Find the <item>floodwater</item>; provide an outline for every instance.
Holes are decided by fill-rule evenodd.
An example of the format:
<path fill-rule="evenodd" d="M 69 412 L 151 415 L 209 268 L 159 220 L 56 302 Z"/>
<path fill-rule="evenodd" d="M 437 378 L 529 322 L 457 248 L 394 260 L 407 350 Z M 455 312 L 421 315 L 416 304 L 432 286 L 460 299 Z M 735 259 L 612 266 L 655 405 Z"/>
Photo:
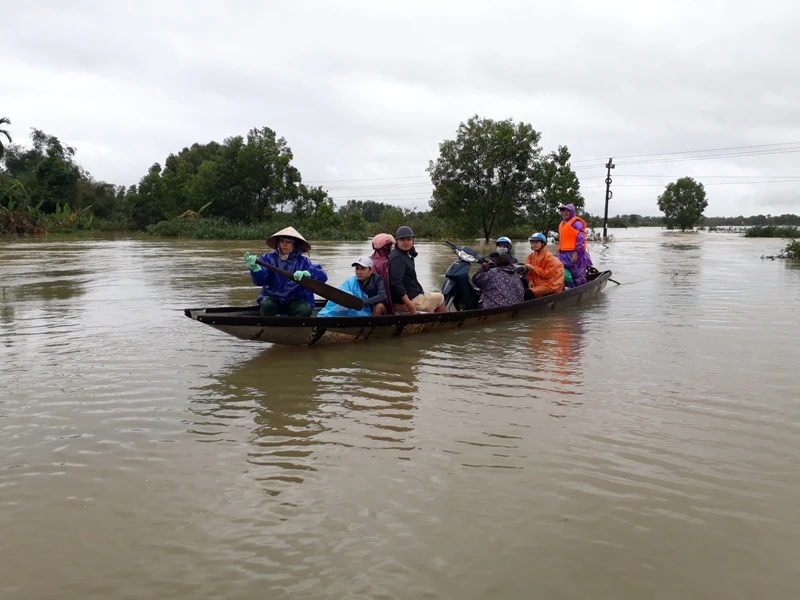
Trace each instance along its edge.
<path fill-rule="evenodd" d="M 56 238 L 0 242 L 0 599 L 221 599 L 284 598 L 377 599 L 794 599 L 800 598 L 800 267 L 760 258 L 783 247 L 779 240 L 751 240 L 732 235 L 633 229 L 615 232 L 615 243 L 590 246 L 597 267 L 612 269 L 620 287 L 610 283 L 602 297 L 584 305 L 486 328 L 445 331 L 392 341 L 303 349 L 240 341 L 183 316 L 184 307 L 252 304 L 258 291 L 251 286 L 241 254 L 260 249 L 257 243 L 122 239 L 60 240 Z M 367 244 L 316 244 L 313 253 L 338 285 Z M 441 244 L 419 243 L 419 275 L 429 289 L 438 288 L 452 254 Z"/>

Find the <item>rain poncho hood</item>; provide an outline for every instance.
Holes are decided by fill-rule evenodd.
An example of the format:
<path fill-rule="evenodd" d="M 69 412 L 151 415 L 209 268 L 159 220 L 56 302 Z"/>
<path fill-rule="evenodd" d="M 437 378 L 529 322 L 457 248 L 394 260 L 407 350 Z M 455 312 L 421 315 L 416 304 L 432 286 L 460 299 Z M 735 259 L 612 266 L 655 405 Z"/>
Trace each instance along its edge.
<path fill-rule="evenodd" d="M 395 238 L 391 234 L 383 233 L 375 235 L 372 241 L 372 245 L 373 249 L 378 249 L 383 248 L 388 245 L 395 243 Z"/>
<path fill-rule="evenodd" d="M 572 218 L 576 215 L 576 210 L 573 204 L 567 204 L 562 206 L 559 210 L 566 209 L 570 212 L 570 217 L 567 219 L 564 220 L 567 221 Z"/>
<path fill-rule="evenodd" d="M 307 300 L 313 309 L 315 301 L 313 292 L 301 286 L 297 283 L 265 268 L 255 272 L 250 270 L 251 278 L 254 285 L 261 286 L 262 290 L 257 299 L 259 305 L 265 297 L 272 297 L 281 302 L 297 299 Z M 327 282 L 327 275 L 320 265 L 312 263 L 309 258 L 303 256 L 300 248 L 296 247 L 288 256 L 286 260 L 281 260 L 278 251 L 270 252 L 260 257 L 262 261 L 290 272 L 301 270 L 309 271 L 313 279 L 323 282 Z"/>
<path fill-rule="evenodd" d="M 394 238 L 388 234 L 380 234 L 373 239 L 374 253 L 370 256 L 374 264 L 373 271 L 382 277 L 385 284 L 387 295 L 387 299 L 385 303 L 388 314 L 393 313 L 393 304 L 391 296 L 391 284 L 389 268 L 389 259 L 390 251 L 387 243 L 381 246 L 375 247 L 375 239 L 381 236 L 388 236 L 393 242 Z"/>

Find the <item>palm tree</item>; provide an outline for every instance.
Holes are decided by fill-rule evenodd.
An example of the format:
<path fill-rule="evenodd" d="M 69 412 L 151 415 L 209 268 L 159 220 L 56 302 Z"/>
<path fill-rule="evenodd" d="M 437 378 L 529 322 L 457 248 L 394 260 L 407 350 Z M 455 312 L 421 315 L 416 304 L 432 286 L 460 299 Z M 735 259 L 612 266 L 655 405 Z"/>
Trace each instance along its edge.
<path fill-rule="evenodd" d="M 0 129 L 0 138 L 3 134 L 7 139 L 9 144 L 13 142 L 13 141 L 8 131 L 4 129 Z M 4 118 L 0 118 L 0 125 L 9 124 L 12 122 L 6 117 L 2 117 Z M 0 160 L 3 156 L 5 151 L 5 147 L 0 139 Z"/>

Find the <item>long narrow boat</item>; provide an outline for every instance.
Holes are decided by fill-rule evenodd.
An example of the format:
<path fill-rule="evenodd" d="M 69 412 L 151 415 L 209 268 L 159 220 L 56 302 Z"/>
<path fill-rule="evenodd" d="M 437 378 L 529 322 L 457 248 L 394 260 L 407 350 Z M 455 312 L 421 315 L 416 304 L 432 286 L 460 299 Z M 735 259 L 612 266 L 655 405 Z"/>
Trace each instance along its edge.
<path fill-rule="evenodd" d="M 594 298 L 604 290 L 611 275 L 611 271 L 604 271 L 586 284 L 555 294 L 503 307 L 438 313 L 398 314 L 373 317 L 260 317 L 258 306 L 244 307 L 188 308 L 184 311 L 186 316 L 241 339 L 266 342 L 283 345 L 316 345 L 380 339 L 411 335 L 425 332 L 488 324 L 502 320 L 576 304 Z M 324 300 L 317 300 L 315 313 L 326 304 Z"/>

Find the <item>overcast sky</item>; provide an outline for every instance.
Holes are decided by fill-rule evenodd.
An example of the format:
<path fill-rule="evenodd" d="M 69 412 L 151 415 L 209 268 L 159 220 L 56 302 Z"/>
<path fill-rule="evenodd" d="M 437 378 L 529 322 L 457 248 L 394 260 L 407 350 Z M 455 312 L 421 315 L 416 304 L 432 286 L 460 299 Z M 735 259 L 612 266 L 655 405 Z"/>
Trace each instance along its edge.
<path fill-rule="evenodd" d="M 0 45 L 0 116 L 9 116 L 15 141 L 25 142 L 31 127 L 39 128 L 78 148 L 80 161 L 96 178 L 126 185 L 138 182 L 149 166 L 195 142 L 218 141 L 266 125 L 288 140 L 305 182 L 326 186 L 338 203 L 358 197 L 425 209 L 431 189 L 425 168 L 438 154 L 438 142 L 454 136 L 458 124 L 473 115 L 529 121 L 541 133 L 545 151 L 568 145 L 591 213 L 603 213 L 605 158 L 618 157 L 610 213 L 658 214 L 655 198 L 669 180 L 686 175 L 697 176 L 707 187 L 710 215 L 800 212 L 800 3 L 795 0 L 730 1 L 720 0 L 603 0 L 455 2 L 323 0 L 269 2 L 29 0 L 4 11 Z M 783 143 L 783 146 L 676 155 L 665 163 L 666 153 Z M 694 159 L 734 152 L 750 156 Z M 777 182 L 784 175 L 797 181 Z"/>

